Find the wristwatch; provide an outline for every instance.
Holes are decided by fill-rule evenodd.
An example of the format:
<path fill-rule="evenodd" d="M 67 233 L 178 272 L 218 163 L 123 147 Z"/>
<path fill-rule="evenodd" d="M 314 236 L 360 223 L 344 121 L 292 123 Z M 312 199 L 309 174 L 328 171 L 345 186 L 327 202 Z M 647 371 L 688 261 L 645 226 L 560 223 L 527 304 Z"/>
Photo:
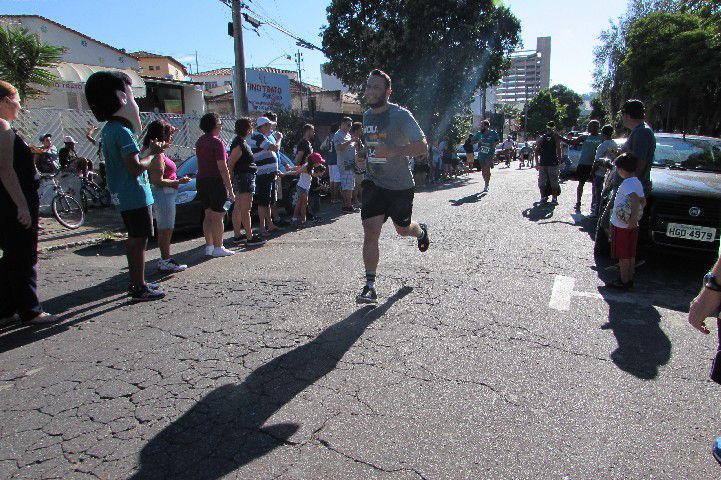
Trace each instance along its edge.
<path fill-rule="evenodd" d="M 712 272 L 708 272 L 704 277 L 704 287 L 717 292 L 721 292 L 721 286 L 717 282 L 716 277 Z"/>

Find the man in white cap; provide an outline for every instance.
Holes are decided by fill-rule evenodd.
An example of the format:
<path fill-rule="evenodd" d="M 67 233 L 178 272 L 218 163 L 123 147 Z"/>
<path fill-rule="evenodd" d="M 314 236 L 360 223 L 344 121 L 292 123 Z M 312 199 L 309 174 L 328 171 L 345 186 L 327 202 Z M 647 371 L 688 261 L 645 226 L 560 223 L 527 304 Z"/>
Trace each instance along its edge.
<path fill-rule="evenodd" d="M 279 228 L 273 224 L 270 208 L 274 199 L 275 180 L 279 173 L 277 153 L 280 149 L 282 136 L 271 136 L 271 132 L 276 125 L 268 118 L 264 116 L 256 118 L 256 131 L 251 135 L 249 143 L 257 167 L 256 178 L 256 203 L 258 207 L 259 227 L 260 233 L 263 237 Z"/>

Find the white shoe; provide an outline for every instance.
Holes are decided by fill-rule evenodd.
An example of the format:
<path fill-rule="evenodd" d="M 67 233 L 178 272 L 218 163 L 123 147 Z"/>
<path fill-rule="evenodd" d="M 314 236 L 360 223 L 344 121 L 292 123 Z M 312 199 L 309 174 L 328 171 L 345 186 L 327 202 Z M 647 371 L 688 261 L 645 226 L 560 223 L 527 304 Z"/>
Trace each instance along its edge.
<path fill-rule="evenodd" d="M 213 258 L 214 257 L 222 257 L 231 256 L 235 254 L 235 252 L 224 247 L 215 247 L 212 253 Z"/>
<path fill-rule="evenodd" d="M 158 267 L 157 267 L 160 272 L 165 272 L 174 273 L 181 272 L 187 269 L 187 265 L 183 264 L 179 264 L 173 259 L 171 258 L 167 260 L 160 259 L 158 262 Z"/>
<path fill-rule="evenodd" d="M 29 319 L 29 323 L 34 324 L 46 324 L 55 323 L 61 320 L 56 315 L 47 313 L 48 312 L 42 312 L 42 313 L 30 320 Z"/>
<path fill-rule="evenodd" d="M 205 248 L 205 256 L 213 256 L 214 250 L 214 246 L 212 245 L 206 245 Z"/>

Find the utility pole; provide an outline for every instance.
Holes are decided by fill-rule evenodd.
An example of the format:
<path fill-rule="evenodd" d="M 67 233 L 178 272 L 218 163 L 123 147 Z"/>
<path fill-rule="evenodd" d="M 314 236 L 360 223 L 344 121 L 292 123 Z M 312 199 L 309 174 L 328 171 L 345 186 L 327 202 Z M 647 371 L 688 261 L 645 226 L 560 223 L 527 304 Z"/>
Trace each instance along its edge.
<path fill-rule="evenodd" d="M 301 115 L 303 115 L 303 93 L 302 70 L 302 54 L 299 48 L 296 55 L 296 59 L 298 71 L 298 77 L 300 85 L 300 99 Z"/>
<path fill-rule="evenodd" d="M 234 105 L 236 116 L 248 116 L 248 111 L 247 88 L 246 82 L 242 24 L 240 0 L 232 0 L 232 9 L 233 31 L 235 60 L 234 77 Z"/>
<path fill-rule="evenodd" d="M 198 53 L 196 49 L 195 54 L 195 73 L 197 74 L 199 72 L 198 63 Z"/>

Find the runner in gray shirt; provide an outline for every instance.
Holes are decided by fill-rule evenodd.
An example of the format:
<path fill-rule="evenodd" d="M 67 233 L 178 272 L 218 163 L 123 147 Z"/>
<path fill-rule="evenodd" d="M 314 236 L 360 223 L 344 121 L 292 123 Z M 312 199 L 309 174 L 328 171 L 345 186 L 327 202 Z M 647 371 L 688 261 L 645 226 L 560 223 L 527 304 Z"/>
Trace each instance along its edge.
<path fill-rule="evenodd" d="M 417 237 L 419 251 L 425 252 L 429 246 L 428 230 L 426 224 L 419 224 L 411 221 L 414 192 L 414 183 L 409 157 L 424 155 L 428 149 L 425 136 L 410 112 L 388 101 L 391 93 L 391 78 L 382 70 L 372 70 L 367 80 L 365 96 L 370 108 L 364 115 L 364 141 L 367 151 L 366 176 L 363 183 L 361 216 L 364 230 L 363 256 L 366 275 L 366 284 L 357 298 L 358 303 L 376 303 L 375 279 L 379 256 L 379 238 L 383 224 L 390 216 L 399 235 Z"/>

